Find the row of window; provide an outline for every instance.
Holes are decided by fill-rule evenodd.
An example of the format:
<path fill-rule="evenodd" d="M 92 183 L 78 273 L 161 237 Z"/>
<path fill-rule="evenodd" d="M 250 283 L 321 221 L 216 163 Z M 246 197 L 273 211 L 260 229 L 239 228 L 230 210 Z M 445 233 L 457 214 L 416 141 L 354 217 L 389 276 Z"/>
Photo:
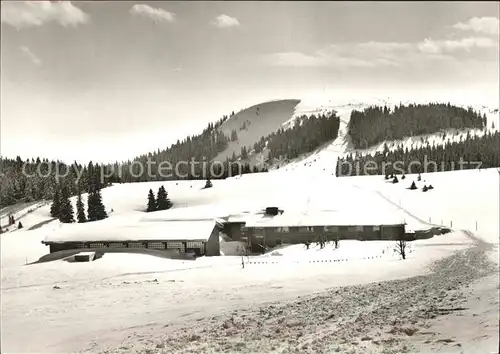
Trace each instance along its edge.
<path fill-rule="evenodd" d="M 349 232 L 377 231 L 380 231 L 380 226 L 349 226 L 344 229 Z M 322 231 L 329 232 L 336 232 L 340 231 L 345 227 L 333 226 L 324 226 Z M 308 226 L 306 227 L 299 227 L 298 230 L 300 232 L 314 232 L 316 227 Z M 274 231 L 281 233 L 286 233 L 290 232 L 289 227 L 276 227 Z M 265 228 L 259 227 L 252 228 L 255 233 L 263 233 L 264 229 Z M 249 228 L 243 227 L 242 230 L 244 232 L 249 230 Z"/>
<path fill-rule="evenodd" d="M 201 249 L 205 246 L 203 242 L 190 241 L 186 242 L 177 242 L 152 242 L 144 243 L 140 242 L 118 243 L 109 243 L 109 247 L 107 243 L 97 242 L 86 244 L 81 243 L 76 245 L 77 248 L 103 248 L 107 247 L 114 248 L 142 248 L 165 249 L 184 249 L 184 244 L 188 248 L 197 248 Z"/>

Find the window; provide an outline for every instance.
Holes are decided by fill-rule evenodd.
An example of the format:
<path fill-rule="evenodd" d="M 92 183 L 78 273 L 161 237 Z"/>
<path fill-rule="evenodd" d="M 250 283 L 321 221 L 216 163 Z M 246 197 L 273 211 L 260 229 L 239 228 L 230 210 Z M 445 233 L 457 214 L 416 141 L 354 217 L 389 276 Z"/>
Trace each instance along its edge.
<path fill-rule="evenodd" d="M 348 229 L 349 232 L 356 232 L 357 230 L 357 226 L 349 226 Z"/>
<path fill-rule="evenodd" d="M 107 246 L 109 247 L 116 248 L 124 248 L 125 246 L 125 244 L 121 243 L 111 243 Z"/>
<path fill-rule="evenodd" d="M 90 243 L 89 246 L 89 248 L 101 248 L 105 247 L 104 243 Z"/>
<path fill-rule="evenodd" d="M 262 235 L 255 235 L 255 238 L 258 239 L 262 239 L 265 237 Z"/>
<path fill-rule="evenodd" d="M 80 244 L 76 244 L 75 247 L 78 248 L 87 248 L 87 245 L 83 243 L 78 243 Z"/>
<path fill-rule="evenodd" d="M 373 226 L 373 231 L 380 231 L 380 226 Z"/>
<path fill-rule="evenodd" d="M 149 243 L 148 244 L 148 248 L 159 249 L 165 249 L 165 244 L 162 242 L 151 242 Z"/>
<path fill-rule="evenodd" d="M 288 233 L 289 232 L 289 228 L 287 227 L 277 227 L 276 230 L 276 232 L 284 233 Z"/>
<path fill-rule="evenodd" d="M 241 227 L 241 232 L 248 232 L 248 228 L 246 227 Z"/>
<path fill-rule="evenodd" d="M 182 242 L 178 242 L 172 241 L 174 242 L 168 242 L 167 245 L 166 249 L 183 249 L 184 247 Z"/>
<path fill-rule="evenodd" d="M 196 241 L 188 241 L 186 247 L 189 248 L 197 248 L 202 249 L 204 245 L 204 242 Z"/>
<path fill-rule="evenodd" d="M 356 231 L 359 232 L 363 232 L 363 226 L 356 226 Z"/>
<path fill-rule="evenodd" d="M 324 229 L 325 232 L 338 232 L 339 230 L 338 226 L 325 226 Z"/>
<path fill-rule="evenodd" d="M 144 244 L 141 242 L 130 242 L 129 244 L 129 248 L 144 248 Z"/>
<path fill-rule="evenodd" d="M 306 226 L 308 227 L 300 227 L 299 230 L 301 232 L 312 232 L 314 231 L 314 227 L 310 226 Z"/>

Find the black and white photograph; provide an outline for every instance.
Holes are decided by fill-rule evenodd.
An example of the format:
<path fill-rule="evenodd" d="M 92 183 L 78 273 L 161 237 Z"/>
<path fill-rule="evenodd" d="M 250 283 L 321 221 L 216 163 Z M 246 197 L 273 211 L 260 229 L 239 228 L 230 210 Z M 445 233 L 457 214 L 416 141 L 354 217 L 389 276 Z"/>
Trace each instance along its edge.
<path fill-rule="evenodd" d="M 112 354 L 196 354 L 213 353 L 282 354 L 499 354 L 500 240 L 500 68 L 499 51 L 500 1 L 449 1 L 13 1 L 1 1 L 0 174 L 0 352 L 8 354 L 47 353 Z"/>

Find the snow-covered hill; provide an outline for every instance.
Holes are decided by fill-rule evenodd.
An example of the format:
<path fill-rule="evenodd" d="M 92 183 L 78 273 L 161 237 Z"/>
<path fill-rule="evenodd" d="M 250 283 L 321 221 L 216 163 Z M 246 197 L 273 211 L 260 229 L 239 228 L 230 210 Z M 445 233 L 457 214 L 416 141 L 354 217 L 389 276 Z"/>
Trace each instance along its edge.
<path fill-rule="evenodd" d="M 256 130 L 257 122 L 251 121 L 246 130 L 238 131 L 240 138 L 248 142 L 276 129 L 293 125 L 295 117 L 334 110 L 341 118 L 340 134 L 336 140 L 284 167 L 265 173 L 251 174 L 213 181 L 213 188 L 203 189 L 205 181 L 178 181 L 117 184 L 101 191 L 109 216 L 106 220 L 92 223 L 97 233 L 100 225 L 116 226 L 141 223 L 149 219 L 197 219 L 249 214 L 272 204 L 294 214 L 334 211 L 353 219 L 397 217 L 407 222 L 409 229 L 434 224 L 449 226 L 454 232 L 413 243 L 407 260 L 401 260 L 393 251 L 391 242 L 345 241 L 336 249 L 330 245 L 323 249 L 288 246 L 264 255 L 245 258 L 231 255 L 239 252 L 239 245 L 224 240 L 223 251 L 229 255 L 187 261 L 158 258 L 149 255 L 109 254 L 92 263 L 69 263 L 62 260 L 28 266 L 49 251 L 40 241 L 53 232 L 64 232 L 74 226 L 51 219 L 48 205 L 25 205 L 11 209 L 25 228 L 0 235 L 1 249 L 2 347 L 7 352 L 76 352 L 82 350 L 94 353 L 109 347 L 116 353 L 159 351 L 163 347 L 156 340 L 182 326 L 189 326 L 187 343 L 203 352 L 208 351 L 202 338 L 192 332 L 204 317 L 219 328 L 214 332 L 203 329 L 202 333 L 218 333 L 225 325 L 214 316 L 239 314 L 249 308 L 255 309 L 275 300 L 288 301 L 330 288 L 356 285 L 339 300 L 348 310 L 341 322 L 348 327 L 376 313 L 370 298 L 381 308 L 387 304 L 372 294 L 387 288 L 389 297 L 422 296 L 431 301 L 425 290 L 443 298 L 448 280 L 471 281 L 472 270 L 450 276 L 447 272 L 461 272 L 467 266 L 478 270 L 478 258 L 465 252 L 463 258 L 456 257 L 444 262 L 442 278 L 431 277 L 428 284 L 420 284 L 413 278 L 411 287 L 405 287 L 403 279 L 419 275 L 429 276 L 429 265 L 485 241 L 493 245 L 487 255 L 498 264 L 499 234 L 499 169 L 446 172 L 423 174 L 421 183 L 414 174 L 397 184 L 387 183 L 382 176 L 335 178 L 337 156 L 353 151 L 346 131 L 351 109 L 362 109 L 372 104 L 391 104 L 390 99 L 359 102 L 287 102 L 270 109 L 267 116 L 259 116 L 249 109 L 246 115 L 269 120 L 267 127 Z M 167 211 L 145 214 L 148 189 L 156 191 L 163 184 L 175 206 Z M 498 313 L 498 303 L 480 301 L 464 318 L 473 322 L 475 311 Z M 494 333 L 479 339 L 469 333 L 460 333 L 471 349 L 480 341 L 495 342 Z M 241 115 L 222 127 L 228 132 L 249 119 Z M 478 106 L 488 117 L 498 127 L 498 110 Z M 397 281 L 367 288 L 360 285 L 387 280 Z M 337 297 L 337 293 L 321 303 L 328 309 Z M 425 184 L 432 184 L 434 189 L 425 193 L 420 188 Z M 351 333 L 344 338 L 353 344 L 357 337 Z M 286 342 L 276 341 L 276 348 L 285 350 Z M 419 189 L 412 191 L 406 189 L 415 180 Z M 352 302 L 352 297 L 360 293 L 367 298 Z M 485 296 L 497 299 L 494 287 Z M 311 322 L 315 327 L 319 317 L 310 317 Z M 266 331 L 274 327 L 264 320 Z M 280 113 L 271 118 L 274 108 Z M 30 333 L 30 341 L 25 340 L 25 333 Z M 408 138 L 404 143 L 417 142 Z"/>
<path fill-rule="evenodd" d="M 312 96 L 298 100 L 284 100 L 261 103 L 245 109 L 231 117 L 219 128 L 229 137 L 233 129 L 237 131 L 238 139 L 229 143 L 228 148 L 217 156 L 214 160 L 223 160 L 228 157 L 240 155 L 242 146 L 246 146 L 250 154 L 248 161 L 252 164 L 256 164 L 261 154 L 266 157 L 268 152 L 266 148 L 261 153 L 256 154 L 252 151 L 254 143 L 282 128 L 287 129 L 293 127 L 297 122 L 299 118 L 336 112 L 340 119 L 339 135 L 337 139 L 291 161 L 286 160 L 278 162 L 281 166 L 273 165 L 276 161 L 267 161 L 271 169 L 278 167 L 287 170 L 294 170 L 311 167 L 330 173 L 335 173 L 336 162 L 338 158 L 350 153 L 371 154 L 382 151 L 385 144 L 391 150 L 401 147 L 411 150 L 428 144 L 439 146 L 448 142 L 459 141 L 469 134 L 473 136 L 481 136 L 488 131 L 497 131 L 500 127 L 500 114 L 498 106 L 487 106 L 483 104 L 463 103 L 468 102 L 457 98 L 439 101 L 439 102 L 449 102 L 460 107 L 466 108 L 471 107 L 476 111 L 487 116 L 487 126 L 485 130 L 468 129 L 460 130 L 451 129 L 431 134 L 412 136 L 399 140 L 388 140 L 363 149 L 355 149 L 347 132 L 352 110 L 362 110 L 371 106 L 386 106 L 392 109 L 397 105 L 406 105 L 414 103 L 424 104 L 438 101 L 423 98 L 411 99 L 398 99 L 387 97 L 376 97 L 361 99 L 337 99 L 321 95 L 318 97 Z"/>
<path fill-rule="evenodd" d="M 227 158 L 231 158 L 233 153 L 238 157 L 241 152 L 241 148 L 244 146 L 249 150 L 253 149 L 254 143 L 260 140 L 261 137 L 265 137 L 279 129 L 294 113 L 294 109 L 300 101 L 292 99 L 288 100 L 279 100 L 257 104 L 241 111 L 232 116 L 218 128 L 224 132 L 226 136 L 230 137 L 233 130 L 236 131 L 238 138 L 236 141 L 230 141 L 226 150 L 219 154 L 214 160 L 223 161 Z"/>
<path fill-rule="evenodd" d="M 388 98 L 373 98 L 361 101 L 352 100 L 347 103 L 339 103 L 339 101 L 325 99 L 321 100 L 302 100 L 296 107 L 293 117 L 285 125 L 291 127 L 296 119 L 304 115 L 323 114 L 334 111 L 340 117 L 340 125 L 338 138 L 310 153 L 303 155 L 280 169 L 286 171 L 296 171 L 305 168 L 335 174 L 337 159 L 348 154 L 373 154 L 377 152 L 381 152 L 386 144 L 391 151 L 399 147 L 414 149 L 428 144 L 438 146 L 443 145 L 448 142 L 459 141 L 468 135 L 475 136 L 482 136 L 488 131 L 498 131 L 500 126 L 500 113 L 498 107 L 490 107 L 480 104 L 463 104 L 459 102 L 449 102 L 460 107 L 471 107 L 476 111 L 487 116 L 487 126 L 485 130 L 465 129 L 460 131 L 452 129 L 436 133 L 410 137 L 399 140 L 388 140 L 364 149 L 354 149 L 347 131 L 352 110 L 362 110 L 371 106 L 386 106 L 392 109 L 399 104 L 407 105 L 412 103 L 421 104 L 430 103 L 435 101 L 425 99 L 415 100 L 392 100 Z"/>

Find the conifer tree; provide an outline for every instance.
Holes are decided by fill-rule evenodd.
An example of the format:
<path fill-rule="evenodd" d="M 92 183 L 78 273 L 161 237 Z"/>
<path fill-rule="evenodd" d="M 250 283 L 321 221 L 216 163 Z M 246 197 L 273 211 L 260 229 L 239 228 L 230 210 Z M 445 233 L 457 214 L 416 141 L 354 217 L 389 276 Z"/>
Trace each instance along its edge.
<path fill-rule="evenodd" d="M 18 229 L 22 229 L 23 227 L 23 225 L 21 221 L 19 221 L 18 225 Z"/>
<path fill-rule="evenodd" d="M 60 200 L 59 187 L 57 186 L 56 185 L 55 190 L 53 197 L 53 201 L 51 205 L 50 211 L 50 215 L 55 218 L 57 218 L 59 217 L 60 207 Z"/>
<path fill-rule="evenodd" d="M 82 201 L 81 194 L 81 192 L 79 191 L 77 200 L 76 204 L 77 214 L 77 219 L 78 223 L 84 223 L 87 221 L 84 209 L 84 205 Z"/>
<path fill-rule="evenodd" d="M 102 201 L 102 197 L 101 195 L 100 188 L 96 188 L 94 192 L 95 196 L 96 210 L 96 216 L 97 220 L 103 220 L 103 219 L 107 218 L 107 213 L 105 209 L 105 207 Z"/>
<path fill-rule="evenodd" d="M 168 194 L 165 189 L 163 185 L 159 188 L 157 195 L 156 204 L 157 210 L 164 210 L 169 209 L 172 205 L 172 204 L 168 198 Z"/>
<path fill-rule="evenodd" d="M 157 205 L 153 191 L 150 188 L 148 195 L 148 201 L 147 208 L 146 212 L 152 212 L 157 210 Z"/>
<path fill-rule="evenodd" d="M 165 190 L 163 185 L 161 186 L 160 186 L 157 192 L 156 199 L 156 210 L 165 210 L 166 208 L 165 204 L 166 198 L 166 190 Z"/>
<path fill-rule="evenodd" d="M 101 220 L 107 218 L 107 214 L 104 205 L 103 206 L 100 190 L 94 186 L 91 189 L 88 195 L 88 209 L 87 213 L 88 221 L 96 221 Z"/>
<path fill-rule="evenodd" d="M 88 193 L 87 200 L 87 220 L 90 221 L 95 221 L 97 220 L 96 203 L 96 197 L 94 192 L 92 188 Z"/>
<path fill-rule="evenodd" d="M 240 150 L 241 150 L 240 155 L 242 159 L 248 159 L 248 151 L 246 147 L 247 146 L 242 146 Z"/>
<path fill-rule="evenodd" d="M 59 219 L 62 223 L 70 223 L 74 222 L 74 216 L 73 207 L 70 200 L 69 199 L 69 193 L 68 189 L 65 185 L 62 189 L 61 194 L 60 202 L 59 217 L 58 215 Z"/>

